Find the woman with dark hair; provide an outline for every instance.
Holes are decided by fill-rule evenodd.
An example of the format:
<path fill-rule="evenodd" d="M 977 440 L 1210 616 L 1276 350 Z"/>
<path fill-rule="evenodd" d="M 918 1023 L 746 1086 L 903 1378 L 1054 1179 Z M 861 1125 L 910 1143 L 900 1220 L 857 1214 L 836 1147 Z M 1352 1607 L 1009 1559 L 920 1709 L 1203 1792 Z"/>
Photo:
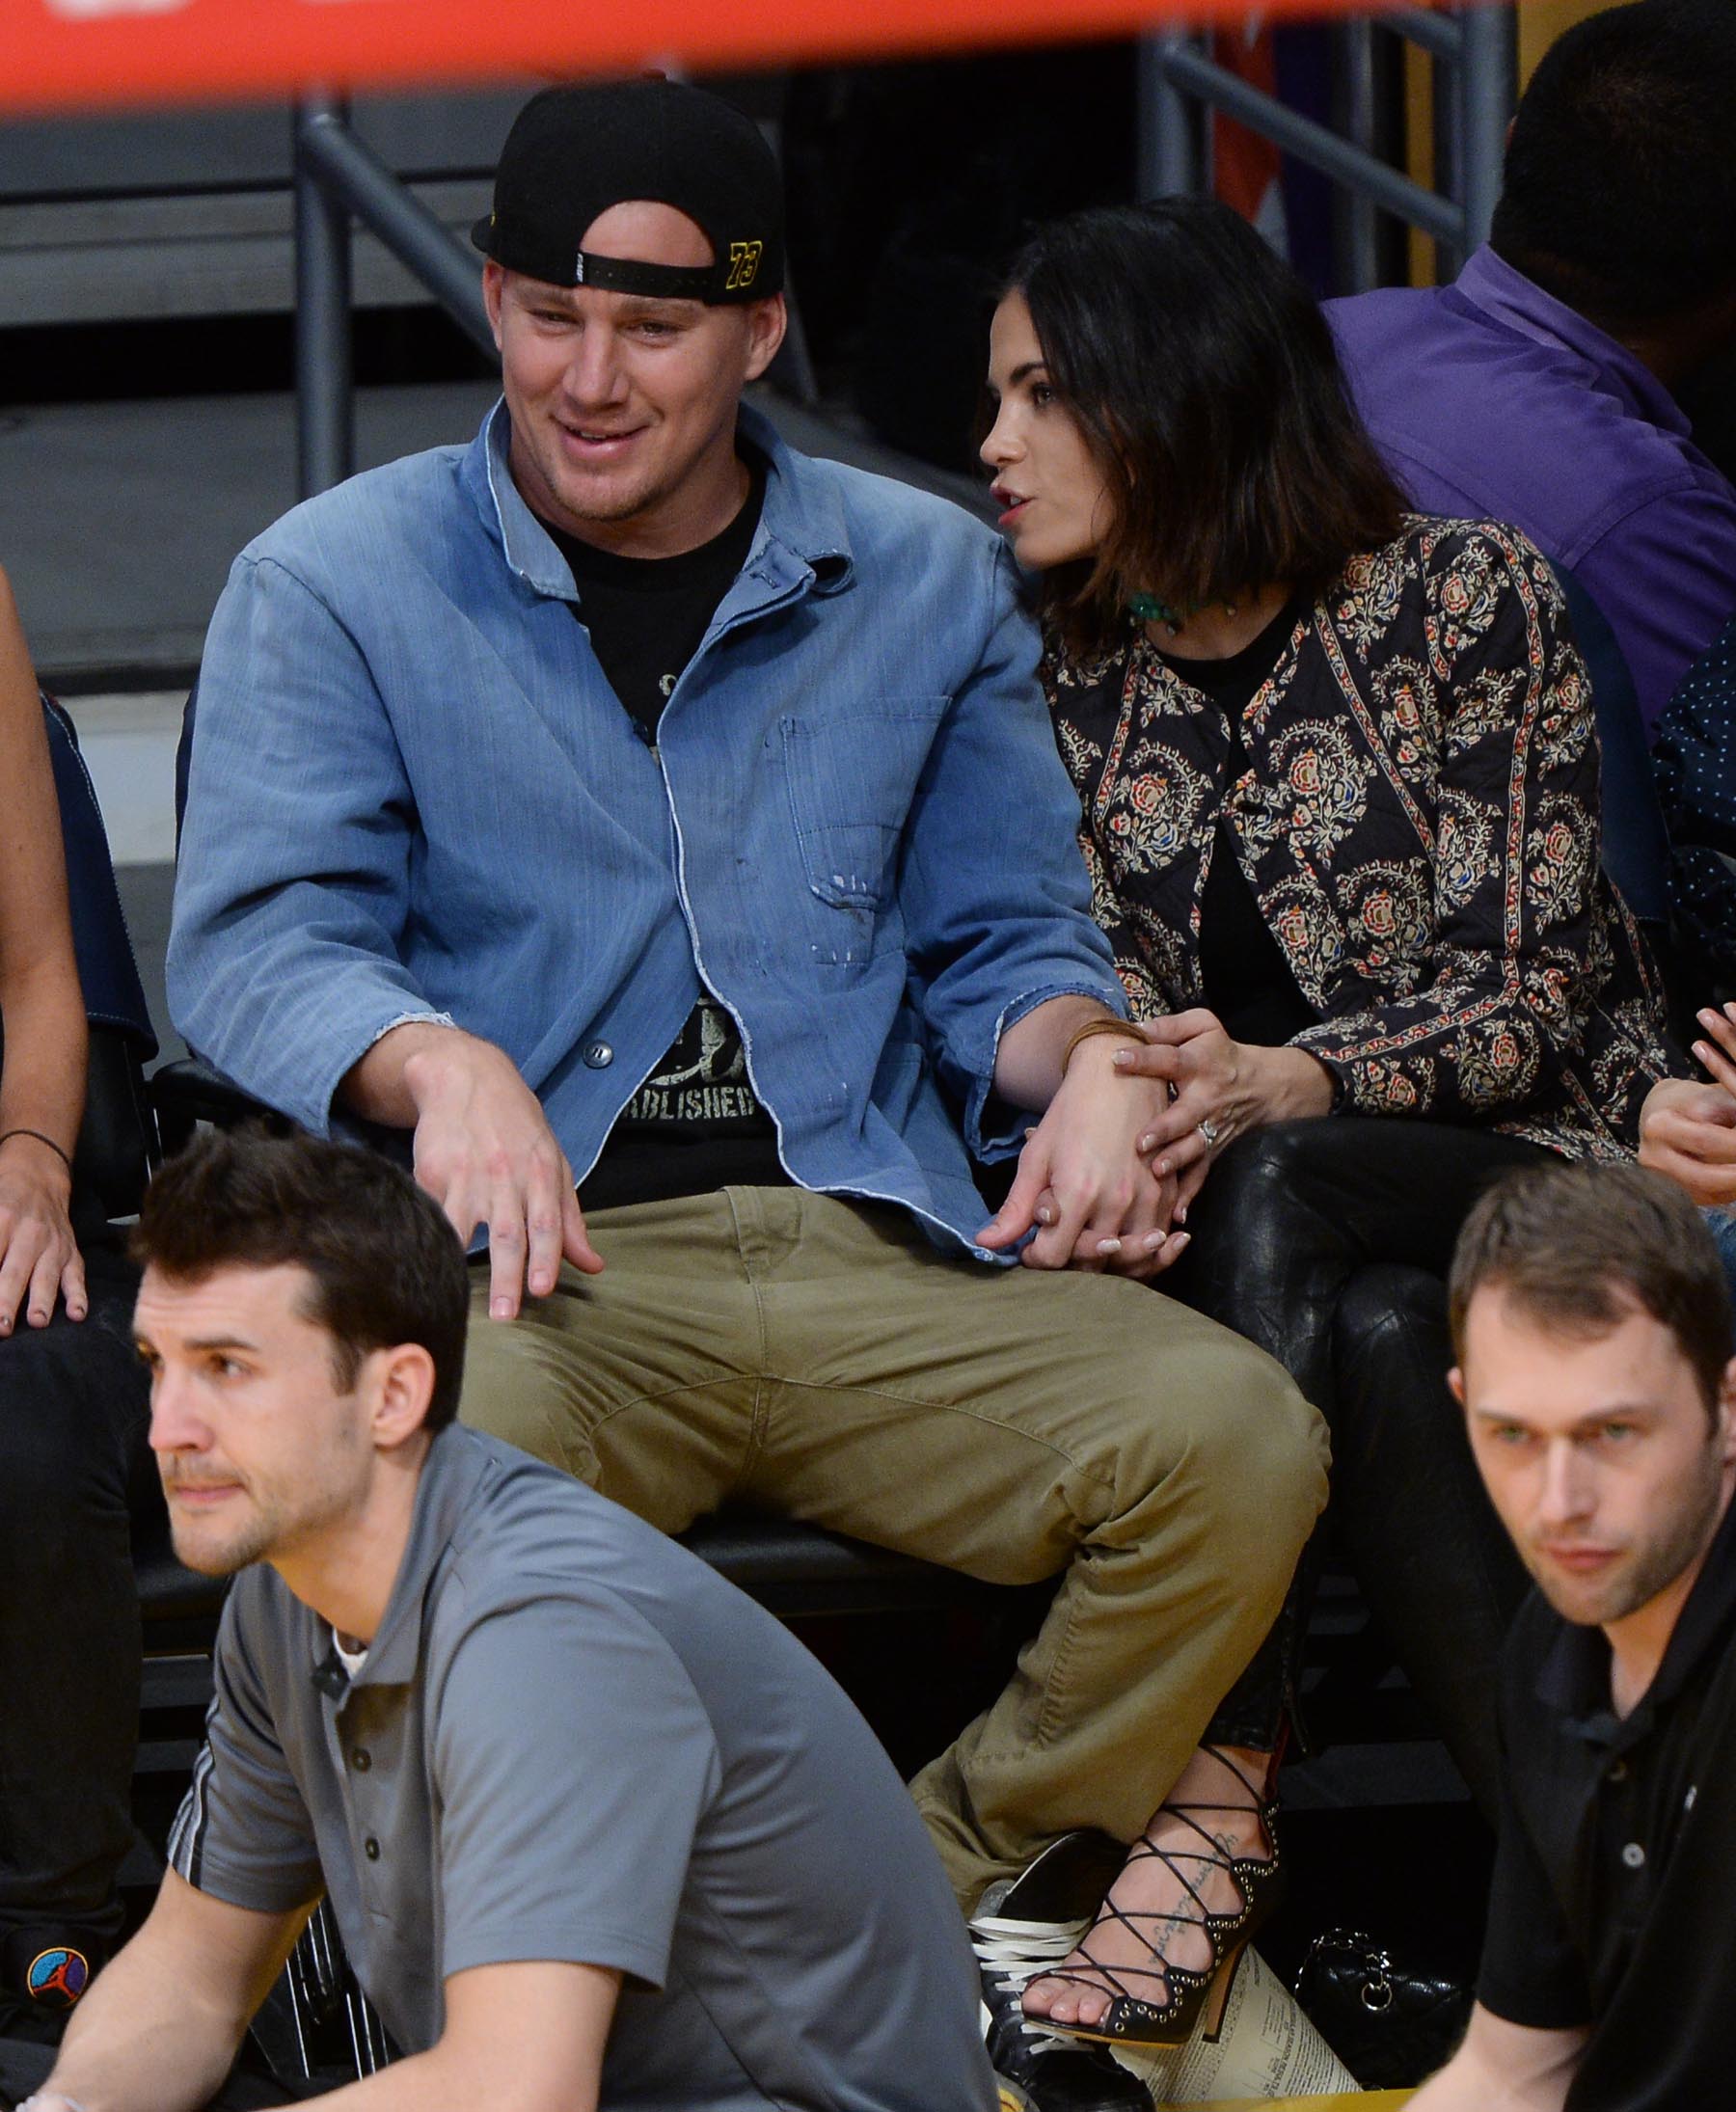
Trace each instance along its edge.
<path fill-rule="evenodd" d="M 1165 1283 L 1282 1360 L 1334 1424 L 1336 1503 L 1364 1586 L 1475 1788 L 1493 1798 L 1492 1659 L 1521 1577 L 1477 1485 L 1446 1389 L 1444 1272 L 1460 1220 L 1487 1178 L 1536 1154 L 1626 1156 L 1647 1088 L 1664 1070 L 1661 1000 L 1630 918 L 1599 869 L 1598 757 L 1588 688 L 1549 566 L 1516 530 L 1411 516 L 1347 402 L 1328 330 L 1308 292 L 1245 222 L 1209 201 L 1177 200 L 1080 214 L 1042 230 L 1018 259 L 993 320 L 989 374 L 995 418 L 982 448 L 1017 558 L 1038 575 L 1046 682 L 1062 753 L 1078 787 L 1094 900 L 1149 1045 L 1117 1052 L 1119 1065 L 1170 1082 L 1172 1109 L 1143 1145 L 1178 1183 L 1191 1246 Z M 1173 1873 L 1219 1912 L 1248 1903 L 1247 1870 L 1273 1855 L 1259 1816 L 1289 1683 L 1276 1636 L 1225 1704 L 1201 1757 L 1217 1752 L 1216 1868 Z M 1057 2028 L 1110 2033 L 1173 1938 L 1153 1870 L 1153 1903 L 1118 1900 L 1059 1973 L 1031 1982 L 1025 2007 Z"/>

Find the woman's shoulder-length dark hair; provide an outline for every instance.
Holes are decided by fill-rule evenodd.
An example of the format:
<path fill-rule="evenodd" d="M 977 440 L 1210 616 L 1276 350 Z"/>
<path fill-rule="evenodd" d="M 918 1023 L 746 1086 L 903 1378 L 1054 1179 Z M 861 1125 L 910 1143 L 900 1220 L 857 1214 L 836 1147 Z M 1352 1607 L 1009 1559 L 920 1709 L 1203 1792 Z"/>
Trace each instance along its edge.
<path fill-rule="evenodd" d="M 1102 650 L 1126 636 L 1125 601 L 1144 591 L 1180 609 L 1201 607 L 1280 582 L 1318 593 L 1357 552 L 1378 548 L 1397 534 L 1407 506 L 1351 406 L 1328 326 L 1308 288 L 1243 219 L 1216 201 L 1182 198 L 1086 210 L 1042 227 L 1016 259 L 1006 286 L 1026 299 L 1053 389 L 1076 422 L 1110 489 L 1114 525 L 1097 555 L 1044 576 L 1043 608 L 1075 651 Z"/>

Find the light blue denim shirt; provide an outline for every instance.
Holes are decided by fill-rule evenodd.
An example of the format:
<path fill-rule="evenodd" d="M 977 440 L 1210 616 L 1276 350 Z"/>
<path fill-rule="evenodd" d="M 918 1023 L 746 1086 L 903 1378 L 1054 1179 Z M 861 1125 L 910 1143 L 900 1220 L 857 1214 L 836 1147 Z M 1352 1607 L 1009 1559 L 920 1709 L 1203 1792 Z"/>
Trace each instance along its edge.
<path fill-rule="evenodd" d="M 434 449 L 358 477 L 288 513 L 237 558 L 205 642 L 168 966 L 170 1010 L 190 1045 L 260 1098 L 323 1132 L 344 1074 L 393 1023 L 443 1016 L 503 1047 L 535 1093 L 582 1182 L 617 1115 L 673 1041 L 706 984 L 740 1021 L 754 1088 L 774 1118 L 783 1165 L 804 1186 L 904 1204 L 948 1245 L 983 1222 L 959 1128 L 986 1157 L 1015 1149 L 1019 1120 L 990 1096 L 1000 1033 L 1039 1002 L 1078 991 L 1126 1011 L 1107 945 L 1091 920 L 1076 805 L 1034 675 L 1036 641 L 999 539 L 954 506 L 897 483 L 793 452 L 746 408 L 741 432 L 769 461 L 764 512 L 747 559 L 668 700 L 654 751 L 640 740 L 591 652 L 568 566 L 511 481 L 503 403 L 470 447 Z"/>

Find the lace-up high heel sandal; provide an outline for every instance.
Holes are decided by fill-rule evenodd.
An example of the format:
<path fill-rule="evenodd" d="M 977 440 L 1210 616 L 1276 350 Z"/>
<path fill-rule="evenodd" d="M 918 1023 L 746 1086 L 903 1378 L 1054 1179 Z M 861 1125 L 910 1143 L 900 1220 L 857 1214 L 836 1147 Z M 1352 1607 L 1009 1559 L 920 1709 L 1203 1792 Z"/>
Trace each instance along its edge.
<path fill-rule="evenodd" d="M 1174 2047 L 1185 2042 L 1203 2017 L 1216 2030 L 1229 1992 L 1234 1962 L 1275 1909 L 1282 1889 L 1275 1804 L 1261 1797 L 1230 1757 L 1213 1746 L 1204 1747 L 1249 1795 L 1244 1802 L 1173 1801 L 1161 1805 L 1157 1817 L 1178 1820 L 1183 1834 L 1197 1837 L 1199 1846 L 1159 1845 L 1148 1830 L 1128 1851 L 1124 1867 L 1153 1858 L 1172 1874 L 1183 1896 L 1169 1910 L 1123 1909 L 1109 1892 L 1091 1929 L 1075 1943 L 1072 1966 L 1053 1966 L 1044 1975 L 1110 1998 L 1106 2012 L 1093 2024 L 1042 2018 L 1044 2029 L 1064 2037 L 1131 2047 Z M 1265 1858 L 1229 1853 L 1200 1818 L 1257 1813 L 1270 1855 Z M 1161 1939 L 1167 1931 L 1202 1929 L 1212 1952 L 1210 1965 L 1197 1970 L 1166 1962 Z M 1112 1925 L 1126 1930 L 1152 1960 L 1149 1964 L 1107 1963 L 1093 1954 L 1092 1941 Z M 1205 1888 L 1213 1870 L 1229 1874 L 1239 1902 L 1231 1911 L 1208 1907 Z"/>
<path fill-rule="evenodd" d="M 969 1928 L 980 1969 L 985 2038 L 991 2065 L 1002 2087 L 1002 2104 L 1016 2112 L 1152 2112 L 1152 2097 L 1145 2085 L 1103 2047 L 1060 2035 L 1040 2018 L 1024 2017 L 1020 1997 L 1029 1980 L 1052 1972 L 1087 1931 L 1104 1892 L 1125 1859 L 1121 1845 L 1105 1835 L 1080 1830 L 1063 1836 L 1038 1856 L 1017 1880 L 999 1882 L 986 1892 Z"/>

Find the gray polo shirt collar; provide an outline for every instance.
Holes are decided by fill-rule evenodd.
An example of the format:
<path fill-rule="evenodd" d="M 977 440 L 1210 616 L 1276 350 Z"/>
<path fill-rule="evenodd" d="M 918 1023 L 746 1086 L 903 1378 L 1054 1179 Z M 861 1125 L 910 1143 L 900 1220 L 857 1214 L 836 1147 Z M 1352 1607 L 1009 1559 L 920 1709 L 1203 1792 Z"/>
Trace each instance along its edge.
<path fill-rule="evenodd" d="M 366 1661 L 353 1682 L 349 1680 L 323 1626 L 316 1630 L 325 1646 L 313 1672 L 314 1684 L 337 1700 L 351 1688 L 408 1684 L 416 1678 L 420 1659 L 423 1604 L 432 1579 L 479 1480 L 487 1471 L 487 1461 L 467 1442 L 466 1433 L 455 1424 L 434 1435 L 420 1475 L 406 1548 L 376 1635 L 368 1640 Z"/>

